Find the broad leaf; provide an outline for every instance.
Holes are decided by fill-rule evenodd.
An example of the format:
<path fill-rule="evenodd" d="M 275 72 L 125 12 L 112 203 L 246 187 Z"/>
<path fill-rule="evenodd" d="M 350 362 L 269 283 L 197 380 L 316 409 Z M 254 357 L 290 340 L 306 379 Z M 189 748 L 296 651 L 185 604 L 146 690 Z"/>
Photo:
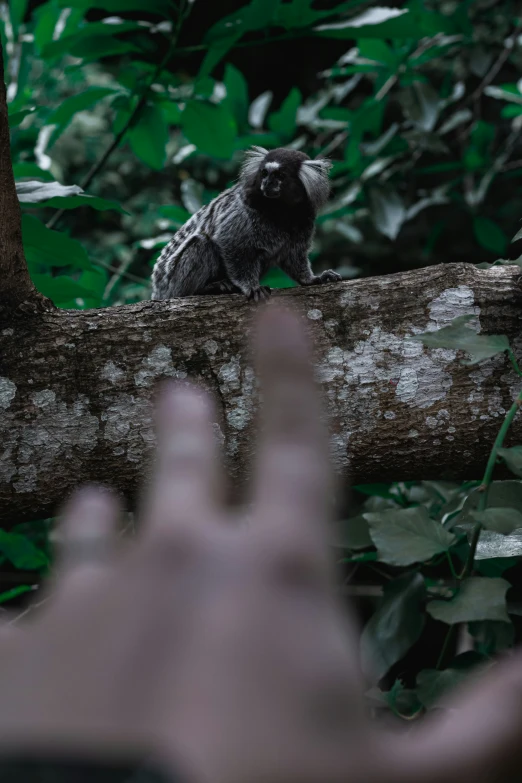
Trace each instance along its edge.
<path fill-rule="evenodd" d="M 516 475 L 522 477 L 522 446 L 515 446 L 515 447 L 497 450 L 498 456 L 504 460 L 508 468 Z"/>
<path fill-rule="evenodd" d="M 182 125 L 184 134 L 189 141 L 196 145 L 199 151 L 218 158 L 227 159 L 232 156 L 237 130 L 236 123 L 227 106 L 223 104 L 216 105 L 197 101 L 189 101 L 182 115 Z"/>
<path fill-rule="evenodd" d="M 337 542 L 339 546 L 349 550 L 365 549 L 374 545 L 370 535 L 368 522 L 363 515 L 357 515 L 341 522 L 339 526 L 340 530 L 339 537 Z"/>
<path fill-rule="evenodd" d="M 516 529 L 507 535 L 488 530 L 482 531 L 479 540 L 475 557 L 476 561 L 482 561 L 501 558 L 502 559 L 518 557 L 522 557 L 522 529 Z"/>
<path fill-rule="evenodd" d="M 370 199 L 372 207 L 372 216 L 375 227 L 378 231 L 392 240 L 396 239 L 406 218 L 406 208 L 399 194 L 392 190 L 378 190 L 373 187 L 370 193 Z"/>
<path fill-rule="evenodd" d="M 467 624 L 469 632 L 474 638 L 474 648 L 483 655 L 490 657 L 513 646 L 514 640 L 514 628 L 512 623 L 487 621 L 475 622 Z"/>
<path fill-rule="evenodd" d="M 19 596 L 28 592 L 31 592 L 37 589 L 37 585 L 20 585 L 0 593 L 0 604 L 5 603 Z"/>
<path fill-rule="evenodd" d="M 464 669 L 457 669 L 449 668 L 442 671 L 431 669 L 427 669 L 420 672 L 417 676 L 417 685 L 416 692 L 419 700 L 428 710 L 437 705 L 442 696 L 447 696 L 448 692 L 452 690 L 469 677 L 469 672 Z"/>
<path fill-rule="evenodd" d="M 514 508 L 498 508 L 490 507 L 482 511 L 475 511 L 471 512 L 471 516 L 485 528 L 505 535 L 522 528 L 522 513 Z"/>
<path fill-rule="evenodd" d="M 135 155 L 152 168 L 158 170 L 163 168 L 166 156 L 166 147 L 168 140 L 168 127 L 161 109 L 157 104 L 145 106 L 141 112 L 137 122 L 127 133 L 127 138 Z"/>
<path fill-rule="evenodd" d="M 251 0 L 250 4 L 242 7 L 236 11 L 222 18 L 207 31 L 204 41 L 207 43 L 213 43 L 230 37 L 231 32 L 238 36 L 242 36 L 247 32 L 260 29 L 267 27 L 274 16 L 281 1 L 282 0 Z"/>
<path fill-rule="evenodd" d="M 355 17 L 336 22 L 321 24 L 313 29 L 320 35 L 328 37 L 355 39 L 359 37 L 384 38 L 403 38 L 420 37 L 420 32 L 411 13 L 408 9 L 401 9 L 382 7 L 376 7 L 367 10 Z"/>
<path fill-rule="evenodd" d="M 508 243 L 508 239 L 499 225 L 490 219 L 480 217 L 476 217 L 473 222 L 473 227 L 475 236 L 480 245 L 489 251 L 501 257 L 505 254 Z"/>
<path fill-rule="evenodd" d="M 427 603 L 427 611 L 433 618 L 451 625 L 458 623 L 487 620 L 510 622 L 506 609 L 506 594 L 510 586 L 509 582 L 501 578 L 471 577 L 463 581 L 457 593 L 452 599 L 447 601 L 435 600 Z"/>
<path fill-rule="evenodd" d="M 226 102 L 237 123 L 239 129 L 248 128 L 248 108 L 249 104 L 248 85 L 245 78 L 241 72 L 228 62 L 225 68 L 224 81 L 227 94 Z"/>
<path fill-rule="evenodd" d="M 0 552 L 17 568 L 25 570 L 40 570 L 48 565 L 48 559 L 44 552 L 38 549 L 26 536 L 16 533 L 11 533 L 0 529 Z"/>
<path fill-rule="evenodd" d="M 91 265 L 85 250 L 79 242 L 58 231 L 50 229 L 33 216 L 26 214 L 22 214 L 22 231 L 24 251 L 31 273 L 38 270 L 39 266 L 54 267 L 70 266 L 77 269 L 90 269 Z"/>
<path fill-rule="evenodd" d="M 47 117 L 46 124 L 59 126 L 52 133 L 48 143 L 48 148 L 54 143 L 73 118 L 75 114 L 91 107 L 107 96 L 112 96 L 116 95 L 118 91 L 111 88 L 99 87 L 91 87 L 81 93 L 71 96 L 63 101 L 60 106 L 56 109 Z"/>
<path fill-rule="evenodd" d="M 191 216 L 191 213 L 183 207 L 179 205 L 165 205 L 158 208 L 158 213 L 162 216 L 170 220 L 179 227 L 185 223 Z"/>
<path fill-rule="evenodd" d="M 85 11 L 89 11 L 93 8 L 103 9 L 109 13 L 117 13 L 129 11 L 143 12 L 144 8 L 144 4 L 143 0 L 59 0 L 59 4 L 63 7 L 70 7 L 80 9 Z M 171 0 L 147 0 L 146 7 L 148 13 L 155 13 L 168 18 L 172 11 L 172 4 Z"/>
<path fill-rule="evenodd" d="M 42 169 L 35 163 L 21 162 L 15 163 L 13 165 L 13 171 L 15 179 L 16 180 L 24 178 L 36 178 L 47 181 L 53 181 L 53 177 L 50 172 Z"/>
<path fill-rule="evenodd" d="M 34 180 L 28 181 L 16 182 L 16 189 L 19 201 L 22 203 L 30 203 L 35 204 L 46 200 L 50 198 L 59 197 L 74 196 L 83 192 L 79 186 L 75 185 L 65 186 L 55 181 L 51 182 L 42 182 Z"/>
<path fill-rule="evenodd" d="M 364 513 L 364 517 L 369 523 L 371 537 L 378 551 L 380 560 L 392 565 L 403 566 L 428 560 L 437 554 L 448 550 L 456 541 L 456 537 L 445 529 L 440 523 L 430 518 L 427 511 L 423 506 L 404 509 Z"/>
<path fill-rule="evenodd" d="M 114 210 L 124 214 L 129 214 L 118 203 L 109 200 L 85 194 L 78 185 L 65 186 L 57 182 L 42 182 L 34 180 L 30 181 L 16 182 L 17 193 L 20 203 L 30 205 L 38 205 L 38 207 L 54 207 L 58 209 L 71 209 L 83 206 L 89 206 L 99 211 Z"/>
<path fill-rule="evenodd" d="M 88 289 L 64 275 L 56 277 L 44 274 L 32 274 L 31 277 L 37 289 L 43 294 L 49 298 L 57 305 L 63 305 L 77 298 L 91 298 L 92 292 Z"/>
<path fill-rule="evenodd" d="M 89 52 L 97 43 L 102 51 L 109 45 L 125 43 L 114 37 L 119 33 L 123 33 L 140 29 L 137 22 L 128 21 L 118 24 L 110 24 L 102 22 L 96 22 L 88 23 L 76 33 L 64 36 L 47 44 L 42 51 L 42 58 L 49 59 L 69 53 L 78 57 L 84 56 L 85 50 Z"/>
<path fill-rule="evenodd" d="M 514 479 L 501 481 L 494 481 L 490 486 L 488 494 L 488 503 L 491 507 L 498 508 L 515 508 L 522 509 L 522 482 Z M 479 488 L 475 488 L 468 496 L 463 507 L 463 516 L 478 509 L 482 493 Z"/>
<path fill-rule="evenodd" d="M 275 268 L 268 271 L 261 280 L 262 285 L 266 285 L 272 288 L 280 289 L 294 287 L 298 285 L 284 272 L 280 268 Z"/>
<path fill-rule="evenodd" d="M 409 573 L 401 576 L 385 585 L 382 603 L 367 623 L 363 631 L 360 644 L 361 660 L 364 671 L 374 682 L 383 677 L 392 666 L 403 657 L 419 638 L 424 628 L 425 620 L 424 610 L 425 590 L 423 577 L 418 573 Z"/>
<path fill-rule="evenodd" d="M 279 110 L 270 115 L 268 119 L 268 125 L 271 130 L 280 134 L 285 138 L 291 138 L 295 132 L 297 119 L 297 113 L 302 100 L 301 92 L 294 86 L 283 102 Z"/>
<path fill-rule="evenodd" d="M 13 128 L 18 126 L 23 120 L 27 116 L 35 111 L 35 106 L 30 108 L 21 110 L 8 114 L 8 122 L 9 128 Z"/>
<path fill-rule="evenodd" d="M 451 324 L 438 330 L 413 336 L 409 339 L 419 341 L 430 348 L 450 348 L 463 350 L 471 355 L 471 360 L 462 363 L 466 365 L 472 365 L 509 349 L 509 339 L 503 335 L 494 335 L 490 336 L 480 335 L 466 325 L 476 317 L 472 315 L 462 315 L 453 320 Z"/>

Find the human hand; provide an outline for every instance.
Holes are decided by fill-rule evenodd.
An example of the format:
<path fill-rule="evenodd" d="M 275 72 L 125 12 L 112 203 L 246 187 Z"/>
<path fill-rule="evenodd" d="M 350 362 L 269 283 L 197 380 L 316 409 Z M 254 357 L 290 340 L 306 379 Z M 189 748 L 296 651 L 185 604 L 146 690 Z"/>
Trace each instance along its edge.
<path fill-rule="evenodd" d="M 22 627 L 4 628 L 0 641 L 0 749 L 75 753 L 100 757 L 157 757 L 196 780 L 218 783 L 373 783 L 441 783 L 494 780 L 499 758 L 517 768 L 522 707 L 518 695 L 522 678 L 513 662 L 498 669 L 460 701 L 455 712 L 405 737 L 375 730 L 366 717 L 357 662 L 356 633 L 336 595 L 328 526 L 331 486 L 326 443 L 305 340 L 295 317 L 271 308 L 262 316 L 257 354 L 264 395 L 264 429 L 257 452 L 248 524 L 242 524 L 222 504 L 223 486 L 212 428 L 212 401 L 201 391 L 181 387 L 165 390 L 159 412 L 157 468 L 141 509 L 142 524 L 135 540 L 121 545 L 115 534 L 118 509 L 112 497 L 91 489 L 77 495 L 63 514 L 60 574 L 50 597 L 38 617 Z"/>

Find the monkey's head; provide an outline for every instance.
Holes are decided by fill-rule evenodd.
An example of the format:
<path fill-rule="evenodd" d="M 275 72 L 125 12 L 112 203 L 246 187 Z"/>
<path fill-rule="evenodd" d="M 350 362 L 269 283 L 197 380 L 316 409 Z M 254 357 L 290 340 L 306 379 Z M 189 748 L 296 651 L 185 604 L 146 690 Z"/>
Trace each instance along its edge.
<path fill-rule="evenodd" d="M 244 185 L 250 192 L 254 191 L 264 199 L 276 200 L 287 206 L 296 206 L 308 200 L 315 212 L 327 201 L 329 193 L 328 173 L 332 163 L 324 159 L 311 160 L 305 153 L 293 149 L 279 148 L 269 151 L 261 147 L 256 146 L 249 150 L 241 172 L 241 179 Z"/>

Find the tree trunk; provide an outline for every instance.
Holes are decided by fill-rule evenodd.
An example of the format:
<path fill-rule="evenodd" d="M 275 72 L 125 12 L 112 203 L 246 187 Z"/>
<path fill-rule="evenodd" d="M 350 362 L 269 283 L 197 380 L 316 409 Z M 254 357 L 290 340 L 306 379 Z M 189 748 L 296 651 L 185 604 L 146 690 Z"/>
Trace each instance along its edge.
<path fill-rule="evenodd" d="M 151 411 L 156 383 L 164 377 L 191 378 L 215 392 L 220 416 L 215 425 L 216 435 L 224 444 L 230 473 L 238 484 L 247 477 L 255 439 L 256 384 L 247 341 L 255 308 L 238 295 L 190 298 L 89 311 L 55 311 L 17 318 L 0 328 L 0 521 L 5 524 L 50 515 L 73 487 L 85 482 L 102 482 L 117 488 L 132 500 L 144 479 L 154 441 Z M 299 310 L 315 344 L 317 373 L 330 419 L 332 455 L 337 472 L 352 483 L 407 479 L 480 478 L 503 416 L 521 383 L 502 354 L 471 368 L 462 366 L 455 350 L 429 349 L 407 339 L 408 335 L 446 325 L 459 314 L 476 313 L 483 332 L 507 334 L 518 357 L 522 354 L 520 331 L 522 296 L 518 267 L 495 267 L 487 271 L 466 264 L 450 264 L 394 275 L 320 287 L 290 289 L 274 296 Z M 522 442 L 522 423 L 518 417 L 511 433 L 511 442 Z"/>
<path fill-rule="evenodd" d="M 2 48 L 0 39 L 0 273 L 1 277 L 0 322 L 11 315 L 15 309 L 28 312 L 53 308 L 52 303 L 36 291 L 28 272 L 23 251 L 20 208 L 17 196 L 10 155 L 10 140 Z"/>

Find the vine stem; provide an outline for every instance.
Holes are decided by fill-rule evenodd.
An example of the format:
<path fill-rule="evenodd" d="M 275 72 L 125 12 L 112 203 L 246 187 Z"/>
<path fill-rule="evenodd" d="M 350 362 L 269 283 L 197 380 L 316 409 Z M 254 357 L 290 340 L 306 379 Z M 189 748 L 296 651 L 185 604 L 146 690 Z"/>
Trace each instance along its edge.
<path fill-rule="evenodd" d="M 480 489 L 481 493 L 478 505 L 478 511 L 481 512 L 485 510 L 487 506 L 487 501 L 492 477 L 498 454 L 498 450 L 502 448 L 506 436 L 512 423 L 522 404 L 522 391 L 521 391 L 510 409 L 499 431 L 491 451 L 486 468 Z M 477 522 L 473 530 L 469 554 L 463 570 L 460 579 L 464 579 L 470 575 L 473 569 L 474 561 L 482 527 L 481 523 Z"/>
<path fill-rule="evenodd" d="M 94 178 L 104 166 L 107 161 L 129 130 L 136 122 L 147 101 L 151 87 L 167 64 L 176 48 L 183 22 L 190 12 L 191 4 L 187 5 L 185 0 L 180 7 L 174 32 L 170 44 L 166 53 L 143 88 L 139 99 L 124 125 L 116 135 L 101 157 L 92 167 L 85 177 L 80 182 L 80 187 L 84 190 L 89 186 Z M 47 228 L 53 228 L 66 211 L 60 208 L 50 219 L 46 224 Z"/>
<path fill-rule="evenodd" d="M 505 418 L 496 438 L 490 453 L 480 488 L 481 492 L 478 505 L 478 512 L 486 510 L 489 491 L 495 466 L 498 458 L 498 452 L 502 447 L 507 434 L 516 415 L 522 406 L 522 391 L 520 391 Z M 473 529 L 468 556 L 461 572 L 457 577 L 458 584 L 471 575 L 473 570 L 477 547 L 482 529 L 482 523 L 478 521 Z M 456 625 L 451 625 L 448 629 L 436 666 L 439 671 L 443 667 L 447 654 L 454 636 Z M 511 348 L 508 348 L 508 356 L 518 376 L 522 378 L 522 373 Z"/>

